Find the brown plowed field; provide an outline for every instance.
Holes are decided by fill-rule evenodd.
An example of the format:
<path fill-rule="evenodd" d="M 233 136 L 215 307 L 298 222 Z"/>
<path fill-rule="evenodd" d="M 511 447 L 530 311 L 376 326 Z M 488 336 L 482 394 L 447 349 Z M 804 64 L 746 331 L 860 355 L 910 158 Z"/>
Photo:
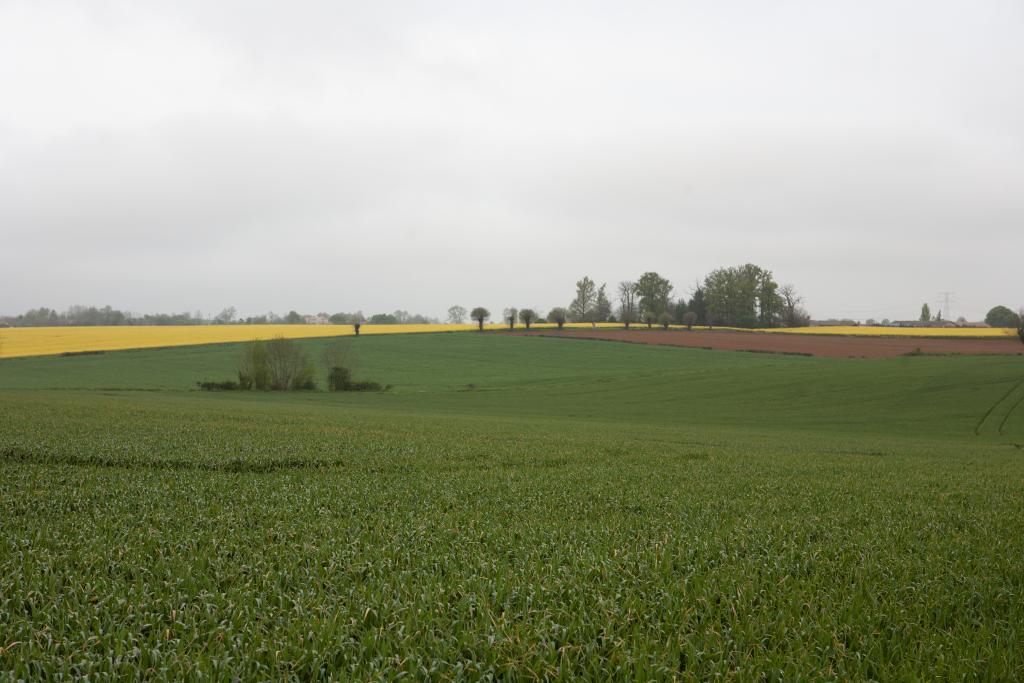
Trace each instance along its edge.
<path fill-rule="evenodd" d="M 640 330 L 565 329 L 561 331 L 541 330 L 533 332 L 510 332 L 506 334 L 589 339 L 724 350 L 798 354 L 819 356 L 876 358 L 900 356 L 918 350 L 926 354 L 1003 355 L 1018 355 L 1024 353 L 1024 346 L 1015 338 L 977 339 L 950 339 L 914 337 L 867 337 L 698 330 Z"/>

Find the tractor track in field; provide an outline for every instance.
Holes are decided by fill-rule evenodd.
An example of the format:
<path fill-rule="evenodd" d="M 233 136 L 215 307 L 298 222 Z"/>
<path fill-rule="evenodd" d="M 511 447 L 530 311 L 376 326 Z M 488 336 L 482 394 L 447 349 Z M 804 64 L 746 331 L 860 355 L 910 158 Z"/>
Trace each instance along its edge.
<path fill-rule="evenodd" d="M 1016 409 L 1024 400 L 1024 379 L 1021 379 L 999 398 L 981 417 L 975 427 L 974 431 L 975 435 L 981 435 L 989 421 L 1001 418 L 995 429 L 995 433 L 1001 435 L 1007 422 Z M 1000 411 L 1000 406 L 1006 406 L 1005 412 Z M 1016 395 L 1019 391 L 1020 395 Z"/>
<path fill-rule="evenodd" d="M 998 433 L 1003 435 L 1003 429 L 1009 418 L 1023 401 L 1024 403 L 1024 393 L 1022 393 L 1012 405 L 1004 416 L 998 428 Z M 1022 381 L 1022 385 L 1024 385 L 1024 381 Z"/>

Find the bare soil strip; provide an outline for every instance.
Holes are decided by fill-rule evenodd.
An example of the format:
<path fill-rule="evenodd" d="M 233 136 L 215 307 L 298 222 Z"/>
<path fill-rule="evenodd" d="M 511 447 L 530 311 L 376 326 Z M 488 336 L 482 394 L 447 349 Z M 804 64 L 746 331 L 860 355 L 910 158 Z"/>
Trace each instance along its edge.
<path fill-rule="evenodd" d="M 1024 346 L 1016 338 L 964 339 L 914 337 L 873 337 L 831 336 L 704 330 L 678 330 L 642 329 L 620 330 L 594 329 L 566 329 L 558 331 L 544 329 L 537 331 L 505 332 L 509 334 L 604 340 L 657 345 L 703 348 L 718 350 L 746 351 L 836 357 L 873 358 L 893 357 L 920 352 L 925 354 L 998 355 L 1024 355 Z"/>

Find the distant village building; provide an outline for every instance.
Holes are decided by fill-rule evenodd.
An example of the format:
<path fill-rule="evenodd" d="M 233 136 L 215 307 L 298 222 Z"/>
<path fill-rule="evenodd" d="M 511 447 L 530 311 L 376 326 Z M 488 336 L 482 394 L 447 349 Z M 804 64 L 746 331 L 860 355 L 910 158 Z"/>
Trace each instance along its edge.
<path fill-rule="evenodd" d="M 952 321 L 942 320 L 935 321 L 935 320 L 928 321 L 916 320 L 900 320 L 893 321 L 889 324 L 894 327 L 913 328 L 955 328 L 959 326 Z"/>
<path fill-rule="evenodd" d="M 317 315 L 308 315 L 304 317 L 305 324 L 316 325 L 325 325 L 329 324 L 329 318 L 324 314 L 319 314 Z"/>

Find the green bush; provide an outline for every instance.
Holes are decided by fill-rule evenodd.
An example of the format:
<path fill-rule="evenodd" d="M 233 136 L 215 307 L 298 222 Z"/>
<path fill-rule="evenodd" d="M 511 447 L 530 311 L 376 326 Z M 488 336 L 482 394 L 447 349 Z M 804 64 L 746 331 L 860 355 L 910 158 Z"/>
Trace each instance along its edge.
<path fill-rule="evenodd" d="M 238 382 L 228 380 L 226 381 L 201 381 L 197 382 L 197 386 L 202 390 L 207 391 L 229 391 L 243 389 L 249 387 L 244 387 Z"/>
<path fill-rule="evenodd" d="M 328 387 L 330 391 L 381 391 L 391 387 L 389 386 L 384 386 L 379 383 L 370 381 L 357 381 L 353 379 L 352 373 L 351 369 L 343 366 L 335 366 L 328 369 Z"/>

